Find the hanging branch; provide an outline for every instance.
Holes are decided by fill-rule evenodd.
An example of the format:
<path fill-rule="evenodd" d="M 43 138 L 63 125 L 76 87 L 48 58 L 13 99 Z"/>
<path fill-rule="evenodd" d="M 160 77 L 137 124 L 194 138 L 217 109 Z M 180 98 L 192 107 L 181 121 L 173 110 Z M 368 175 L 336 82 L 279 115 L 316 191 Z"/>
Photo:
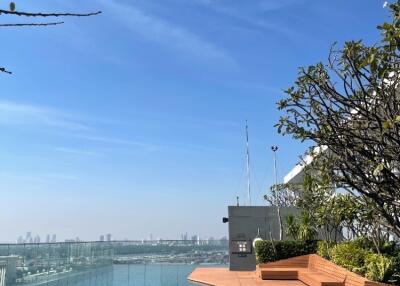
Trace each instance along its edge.
<path fill-rule="evenodd" d="M 42 12 L 35 13 L 29 12 L 15 11 L 15 3 L 11 1 L 10 6 L 10 10 L 0 9 L 0 14 L 26 17 L 86 17 L 98 15 L 102 13 L 102 11 L 93 12 L 89 13 L 40 13 Z M 3 27 L 17 27 L 48 26 L 52 26 L 59 25 L 65 23 L 62 21 L 57 22 L 53 22 L 35 23 L 10 23 L 0 24 L 0 28 Z M 9 71 L 4 68 L 5 67 L 0 67 L 0 72 L 11 74 L 13 73 Z"/>
<path fill-rule="evenodd" d="M 0 10 L 0 14 L 20 16 L 31 17 L 61 17 L 66 16 L 81 17 L 85 17 L 97 15 L 102 13 L 102 11 L 93 12 L 89 13 L 39 13 L 24 12 L 16 11 L 12 11 L 1 9 Z"/>
<path fill-rule="evenodd" d="M 0 67 L 0 72 L 9 73 L 7 74 L 11 74 L 13 73 L 7 70 L 3 67 Z"/>
<path fill-rule="evenodd" d="M 34 26 L 51 26 L 63 24 L 65 23 L 62 20 L 61 22 L 57 22 L 41 23 L 25 23 L 7 24 L 0 24 L 0 27 L 17 27 Z"/>

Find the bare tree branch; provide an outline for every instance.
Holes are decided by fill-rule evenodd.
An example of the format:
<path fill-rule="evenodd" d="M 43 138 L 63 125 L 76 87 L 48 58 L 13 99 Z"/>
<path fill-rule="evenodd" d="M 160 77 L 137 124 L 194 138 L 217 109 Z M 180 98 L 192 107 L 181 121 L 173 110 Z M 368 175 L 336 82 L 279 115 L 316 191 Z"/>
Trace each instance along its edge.
<path fill-rule="evenodd" d="M 0 14 L 9 15 L 28 17 L 66 17 L 70 16 L 75 17 L 85 17 L 94 16 L 102 13 L 102 11 L 93 12 L 89 13 L 42 13 L 40 12 L 36 13 L 30 12 L 14 11 L 10 7 L 11 10 L 0 9 Z M 63 24 L 64 22 L 60 21 L 59 22 L 55 22 L 33 23 L 10 23 L 0 24 L 0 28 L 3 27 L 12 27 L 47 26 L 53 26 Z M 0 72 L 11 74 L 13 73 L 9 71 L 4 67 L 0 67 Z"/>
<path fill-rule="evenodd" d="M 65 23 L 62 20 L 61 22 L 57 22 L 39 23 L 24 23 L 6 24 L 0 24 L 0 27 L 18 27 L 35 26 L 51 26 L 63 24 Z"/>
<path fill-rule="evenodd" d="M 81 17 L 85 17 L 97 15 L 102 13 L 102 11 L 93 12 L 89 13 L 43 13 L 39 12 L 39 13 L 26 12 L 16 11 L 12 11 L 1 9 L 0 10 L 0 14 L 21 16 L 30 17 L 61 17 L 66 16 Z"/>
<path fill-rule="evenodd" d="M 3 67 L 0 67 L 0 72 L 11 74 L 13 73 L 7 70 Z"/>

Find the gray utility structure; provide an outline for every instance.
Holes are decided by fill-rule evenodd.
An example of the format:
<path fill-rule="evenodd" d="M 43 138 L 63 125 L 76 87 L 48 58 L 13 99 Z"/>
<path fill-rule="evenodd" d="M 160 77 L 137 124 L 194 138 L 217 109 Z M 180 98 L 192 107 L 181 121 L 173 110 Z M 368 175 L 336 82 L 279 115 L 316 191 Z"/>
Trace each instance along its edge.
<path fill-rule="evenodd" d="M 265 240 L 271 240 L 269 239 L 279 240 L 279 225 L 276 207 L 256 206 L 229 206 L 228 211 L 229 215 L 228 219 L 224 218 L 222 222 L 229 222 L 229 244 L 230 266 L 230 270 L 235 271 L 250 271 L 256 269 L 256 259 L 253 244 L 254 239 L 258 237 Z M 285 221 L 285 217 L 291 214 L 296 216 L 299 212 L 298 209 L 294 207 L 280 207 L 281 215 L 283 223 Z M 283 236 L 284 241 L 286 239 L 285 232 Z"/>

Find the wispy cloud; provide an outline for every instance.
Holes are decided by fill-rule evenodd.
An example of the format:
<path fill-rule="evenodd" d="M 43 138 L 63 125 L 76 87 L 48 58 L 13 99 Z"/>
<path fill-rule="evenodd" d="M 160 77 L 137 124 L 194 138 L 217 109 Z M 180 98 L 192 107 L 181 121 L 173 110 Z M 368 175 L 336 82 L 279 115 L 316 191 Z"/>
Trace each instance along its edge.
<path fill-rule="evenodd" d="M 115 137 L 116 136 L 110 137 L 87 134 L 82 134 L 74 136 L 78 138 L 96 142 L 110 144 L 133 146 L 142 148 L 148 151 L 157 151 L 165 147 L 165 145 L 160 145 L 144 142 L 137 141 L 128 139 L 123 139 Z"/>
<path fill-rule="evenodd" d="M 104 155 L 98 152 L 97 152 L 85 150 L 72 148 L 66 147 L 55 147 L 54 150 L 59 152 L 71 155 L 82 156 L 84 156 L 95 157 L 101 156 Z"/>
<path fill-rule="evenodd" d="M 18 181 L 23 181 L 27 182 L 44 184 L 48 183 L 52 183 L 62 181 L 74 181 L 79 180 L 79 177 L 71 174 L 59 173 L 28 173 L 30 174 L 22 173 L 21 173 L 0 172 L 0 177 L 6 179 Z"/>
<path fill-rule="evenodd" d="M 213 7 L 231 7 L 235 10 L 240 10 L 244 13 L 251 11 L 251 10 L 259 12 L 267 12 L 274 11 L 292 6 L 292 5 L 306 1 L 307 0 L 255 0 L 250 3 L 238 1 L 224 0 L 188 0 L 199 4 L 212 6 Z"/>
<path fill-rule="evenodd" d="M 183 151 L 187 150 L 196 151 L 215 151 L 219 152 L 222 151 L 226 151 L 226 149 L 198 144 L 187 143 L 183 142 L 173 142 L 153 143 L 137 141 L 128 139 L 124 139 L 115 137 L 109 137 L 90 135 L 76 135 L 76 137 L 83 139 L 97 142 L 101 143 L 110 144 L 122 145 L 141 148 L 141 149 L 149 152 L 153 152 L 165 150 L 169 150 L 173 149 Z"/>
<path fill-rule="evenodd" d="M 0 101 L 0 124 L 14 124 L 37 125 L 53 127 L 71 131 L 86 131 L 90 129 L 90 127 L 80 121 L 72 115 L 61 111 L 45 107 L 7 101 Z"/>
<path fill-rule="evenodd" d="M 295 38 L 299 36 L 299 32 L 294 30 L 282 23 L 275 22 L 270 19 L 266 20 L 262 13 L 273 12 L 285 8 L 287 8 L 295 4 L 306 0 L 258 0 L 251 3 L 249 6 L 247 2 L 240 2 L 232 3 L 232 1 L 216 0 L 195 0 L 195 3 L 205 6 L 224 16 L 234 19 L 259 29 L 272 31 L 291 39 Z"/>
<path fill-rule="evenodd" d="M 128 138 L 122 138 L 117 134 L 112 134 L 101 132 L 102 126 L 110 124 L 122 126 L 129 124 L 126 122 L 105 118 L 90 117 L 80 114 L 66 112 L 62 110 L 41 106 L 8 101 L 0 101 L 0 125 L 12 125 L 16 124 L 41 129 L 48 127 L 52 128 L 56 136 L 63 136 L 80 140 L 90 141 L 97 144 L 90 145 L 89 149 L 77 148 L 66 146 L 61 146 L 49 147 L 55 151 L 77 156 L 104 156 L 102 152 L 92 151 L 98 149 L 99 144 L 106 145 L 120 145 L 148 152 L 154 152 L 172 149 L 202 151 L 206 150 L 221 151 L 220 149 L 189 142 L 176 142 L 164 141 L 163 139 L 151 141 L 144 140 L 144 141 Z M 221 120 L 214 120 L 190 118 L 180 119 L 179 122 L 183 121 L 190 125 L 209 125 L 236 126 L 233 122 Z M 160 118 L 160 120 L 165 120 L 165 118 Z"/>
<path fill-rule="evenodd" d="M 183 27 L 151 14 L 136 7 L 115 2 L 111 0 L 101 2 L 107 7 L 108 14 L 113 15 L 115 20 L 120 22 L 133 33 L 148 40 L 156 42 L 180 52 L 193 57 L 210 62 L 224 63 L 230 65 L 235 65 L 235 61 L 227 52 L 216 45 Z"/>

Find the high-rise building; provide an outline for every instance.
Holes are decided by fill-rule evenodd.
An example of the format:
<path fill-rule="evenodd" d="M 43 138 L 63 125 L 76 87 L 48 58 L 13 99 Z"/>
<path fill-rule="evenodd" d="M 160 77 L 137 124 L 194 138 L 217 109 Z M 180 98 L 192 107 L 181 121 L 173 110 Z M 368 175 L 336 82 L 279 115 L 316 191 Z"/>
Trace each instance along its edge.
<path fill-rule="evenodd" d="M 53 234 L 51 240 L 52 244 L 53 243 L 57 242 L 56 235 L 57 234 Z"/>
<path fill-rule="evenodd" d="M 107 243 L 108 241 L 109 243 L 112 239 L 112 236 L 109 232 L 106 236 Z"/>
<path fill-rule="evenodd" d="M 50 234 L 47 234 L 46 237 L 46 243 L 50 243 Z"/>
<path fill-rule="evenodd" d="M 40 243 L 40 236 L 38 235 L 37 234 L 33 240 L 34 243 Z"/>
<path fill-rule="evenodd" d="M 103 242 L 104 240 L 104 235 L 100 235 L 99 240 L 99 241 Z"/>
<path fill-rule="evenodd" d="M 30 232 L 26 232 L 25 242 L 28 243 L 32 243 L 32 232 L 28 231 Z"/>
<path fill-rule="evenodd" d="M 19 236 L 17 240 L 17 243 L 20 244 L 24 243 L 24 240 L 22 236 Z"/>
<path fill-rule="evenodd" d="M 181 240 L 186 241 L 184 240 L 188 240 L 188 233 L 187 232 L 183 234 L 181 234 Z"/>

